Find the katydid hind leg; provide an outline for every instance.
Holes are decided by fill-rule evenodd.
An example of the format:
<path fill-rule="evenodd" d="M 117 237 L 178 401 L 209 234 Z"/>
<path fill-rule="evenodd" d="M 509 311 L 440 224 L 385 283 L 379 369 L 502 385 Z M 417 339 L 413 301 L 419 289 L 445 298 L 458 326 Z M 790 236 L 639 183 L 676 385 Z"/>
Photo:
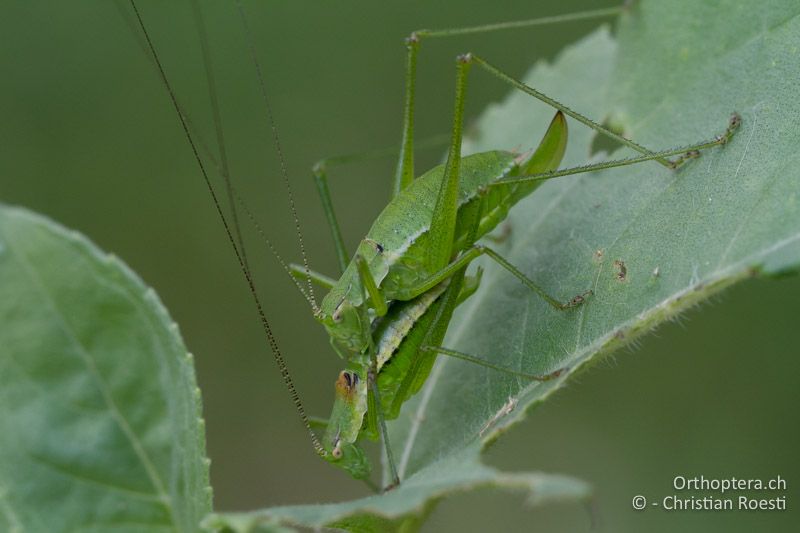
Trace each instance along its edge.
<path fill-rule="evenodd" d="M 591 289 L 576 295 L 567 301 L 562 301 L 552 296 L 543 288 L 524 274 L 516 267 L 495 251 L 484 245 L 476 244 L 468 249 L 447 266 L 416 285 L 399 293 L 398 299 L 409 299 L 426 291 L 450 277 L 481 255 L 486 255 L 516 277 L 552 307 L 557 310 L 563 310 L 570 309 L 582 304 L 592 293 Z"/>
<path fill-rule="evenodd" d="M 560 177 L 609 169 L 626 166 L 656 159 L 677 156 L 671 163 L 673 169 L 681 166 L 688 161 L 699 157 L 702 150 L 717 147 L 723 147 L 731 141 L 741 125 L 742 119 L 738 113 L 734 112 L 730 116 L 725 130 L 721 133 L 708 140 L 692 145 L 679 147 L 634 157 L 607 161 L 534 174 L 530 175 L 510 176 L 496 181 L 489 186 L 498 186 L 516 183 L 527 183 L 545 181 Z"/>
<path fill-rule="evenodd" d="M 513 369 L 492 363 L 490 359 L 473 355 L 439 346 L 424 346 L 423 350 L 437 353 L 468 362 L 486 368 L 513 376 L 519 377 L 530 380 L 544 382 L 554 379 L 562 375 L 566 369 L 562 368 L 556 370 L 545 374 L 534 374 Z"/>
<path fill-rule="evenodd" d="M 396 196 L 415 179 L 414 158 L 414 128 L 416 84 L 416 69 L 419 46 L 419 40 L 413 33 L 406 41 L 407 53 L 405 83 L 406 83 L 403 118 L 403 130 L 399 158 L 396 169 L 392 197 Z"/>
<path fill-rule="evenodd" d="M 450 149 L 430 228 L 430 254 L 426 257 L 428 272 L 435 272 L 427 279 L 398 293 L 398 299 L 410 299 L 431 288 L 456 272 L 460 266 L 467 264 L 478 255 L 486 254 L 514 275 L 556 309 L 567 309 L 581 304 L 591 291 L 576 296 L 567 302 L 562 302 L 551 296 L 502 257 L 486 247 L 477 246 L 465 252 L 450 264 L 457 207 L 456 198 L 459 175 L 460 149 L 467 75 L 470 65 L 474 62 L 496 77 L 556 109 L 557 113 L 548 131 L 558 130 L 554 126 L 563 125 L 562 137 L 554 135 L 552 141 L 561 145 L 547 148 L 560 160 L 566 145 L 566 125 L 562 113 L 567 115 L 611 139 L 640 153 L 641 157 L 558 171 L 543 172 L 548 166 L 523 166 L 522 171 L 529 176 L 515 176 L 499 180 L 497 184 L 533 181 L 537 178 L 545 179 L 650 160 L 654 160 L 670 168 L 675 168 L 686 161 L 698 156 L 700 150 L 724 144 L 730 139 L 740 122 L 738 115 L 734 115 L 726 132 L 711 141 L 664 152 L 654 152 L 622 136 L 502 71 L 487 61 L 477 56 L 467 54 L 459 57 L 454 116 Z M 576 19 L 570 16 L 545 19 L 483 26 L 472 28 L 415 32 L 408 41 L 407 92 L 404 127 L 404 144 L 398 169 L 413 167 L 413 135 L 414 79 L 420 37 L 440 37 L 506 29 Z M 608 11 L 603 10 L 578 16 L 606 16 L 617 13 L 626 7 L 622 6 Z M 533 164 L 537 159 L 534 154 L 528 162 Z M 667 159 L 672 155 L 678 155 L 676 160 Z M 548 144 L 546 134 L 543 144 Z"/>
<path fill-rule="evenodd" d="M 652 151 L 632 141 L 586 116 L 573 110 L 557 100 L 511 76 L 481 57 L 474 55 L 472 60 L 480 67 L 500 80 L 550 106 L 614 141 L 624 145 L 644 155 L 652 155 Z M 666 167 L 671 167 L 671 162 L 661 157 L 654 159 Z"/>
<path fill-rule="evenodd" d="M 416 63 L 421 40 L 429 38 L 443 38 L 470 34 L 483 33 L 533 27 L 543 25 L 614 16 L 628 9 L 630 5 L 626 3 L 619 6 L 571 14 L 461 28 L 452 28 L 440 30 L 420 30 L 413 32 L 406 42 L 408 50 L 406 81 L 406 99 L 404 111 L 403 146 L 399 163 L 396 183 L 403 185 L 395 190 L 400 190 L 414 178 L 409 173 L 413 174 L 413 133 Z M 507 74 L 479 56 L 471 55 L 472 60 L 485 70 L 499 79 L 564 113 L 612 140 L 629 147 L 642 154 L 651 155 L 652 151 L 626 138 L 610 129 L 575 111 L 554 99 Z M 655 160 L 665 166 L 673 167 L 674 163 L 662 157 L 656 157 Z"/>
<path fill-rule="evenodd" d="M 429 231 L 429 244 L 428 253 L 425 257 L 425 267 L 427 271 L 435 271 L 442 268 L 449 263 L 452 257 L 456 224 L 458 213 L 458 197 L 464 112 L 468 75 L 472 60 L 468 54 L 457 57 L 456 63 L 457 70 L 453 122 L 451 134 L 451 140 L 443 175 L 437 196 Z"/>
<path fill-rule="evenodd" d="M 541 17 L 530 19 L 486 24 L 477 26 L 431 30 L 424 29 L 412 32 L 405 41 L 407 52 L 406 65 L 402 139 L 398 162 L 396 169 L 393 191 L 393 198 L 415 179 L 414 160 L 415 141 L 414 134 L 417 60 L 422 40 L 434 38 L 445 38 L 449 37 L 535 27 L 539 26 L 613 17 L 629 9 L 630 0 L 618 6 L 561 15 Z"/>
<path fill-rule="evenodd" d="M 721 146 L 727 143 L 741 123 L 741 117 L 734 112 L 729 121 L 728 127 L 724 133 L 709 141 L 705 141 L 682 147 L 661 151 L 653 151 L 596 122 L 590 118 L 573 110 L 557 100 L 511 76 L 481 57 L 473 55 L 473 62 L 492 75 L 519 90 L 541 101 L 594 130 L 604 136 L 641 154 L 642 156 L 619 161 L 623 164 L 608 164 L 613 162 L 601 163 L 577 168 L 578 172 L 562 173 L 554 172 L 546 174 L 552 177 L 562 176 L 625 165 L 646 161 L 653 160 L 668 168 L 673 169 L 677 168 L 687 161 L 698 157 L 701 151 L 716 146 Z M 518 182 L 523 180 L 502 180 L 501 183 Z M 679 156 L 675 159 L 668 159 L 672 156 Z"/>

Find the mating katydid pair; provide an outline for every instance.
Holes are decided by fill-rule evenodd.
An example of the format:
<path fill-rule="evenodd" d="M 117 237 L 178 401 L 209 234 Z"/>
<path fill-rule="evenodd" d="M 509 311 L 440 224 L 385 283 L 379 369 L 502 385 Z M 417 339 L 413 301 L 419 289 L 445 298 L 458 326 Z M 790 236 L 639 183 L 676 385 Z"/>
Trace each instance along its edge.
<path fill-rule="evenodd" d="M 252 292 L 273 353 L 317 454 L 360 479 L 367 479 L 371 469 L 359 440 L 383 438 L 393 486 L 400 482 L 387 437 L 385 421 L 397 417 L 402 404 L 422 386 L 439 353 L 536 380 L 547 380 L 564 371 L 558 367 L 543 375 L 526 374 L 492 364 L 491 354 L 464 354 L 441 346 L 454 309 L 480 287 L 481 271 L 467 276 L 467 266 L 480 255 L 487 255 L 559 312 L 579 306 L 592 292 L 578 287 L 575 296 L 564 301 L 551 295 L 489 247 L 477 242 L 506 218 L 510 208 L 548 179 L 653 160 L 672 169 L 699 155 L 702 150 L 726 144 L 739 125 L 739 116 L 734 114 L 723 133 L 712 140 L 688 146 L 654 152 L 611 131 L 510 76 L 479 56 L 466 54 L 457 57 L 454 118 L 446 163 L 416 177 L 414 167 L 414 122 L 416 65 L 420 43 L 424 38 L 493 31 L 559 21 L 608 16 L 624 8 L 601 10 L 580 14 L 454 30 L 414 32 L 407 41 L 407 63 L 403 134 L 392 198 L 361 241 L 352 260 L 345 249 L 328 192 L 325 164 L 316 167 L 316 176 L 342 272 L 337 281 L 310 271 L 307 266 L 291 268 L 293 275 L 308 280 L 308 290 L 299 285 L 330 337 L 333 348 L 347 363 L 335 382 L 335 401 L 322 438 L 316 435 L 301 403 L 257 295 L 236 224 L 234 187 L 227 181 L 234 216 L 229 224 L 198 150 L 198 146 L 153 47 L 134 0 L 130 2 L 215 203 L 243 273 Z M 536 149 L 520 153 L 492 151 L 461 158 L 461 143 L 468 74 L 474 65 L 556 109 L 556 115 Z M 641 154 L 635 157 L 558 170 L 567 142 L 566 115 Z M 319 306 L 310 287 L 312 280 L 330 290 Z"/>

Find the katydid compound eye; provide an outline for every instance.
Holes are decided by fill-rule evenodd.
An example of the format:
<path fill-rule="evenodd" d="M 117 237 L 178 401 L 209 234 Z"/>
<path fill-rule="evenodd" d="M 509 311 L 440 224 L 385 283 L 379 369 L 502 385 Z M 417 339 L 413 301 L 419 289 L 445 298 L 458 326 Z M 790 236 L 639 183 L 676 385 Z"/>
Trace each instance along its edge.
<path fill-rule="evenodd" d="M 358 374 L 354 372 L 341 371 L 336 385 L 338 390 L 340 390 L 345 393 L 350 394 L 354 391 L 360 380 Z"/>
<path fill-rule="evenodd" d="M 346 300 L 342 299 L 335 308 L 334 311 L 331 316 L 332 320 L 336 323 L 337 323 L 341 322 L 342 318 L 342 307 L 345 301 Z"/>
<path fill-rule="evenodd" d="M 334 459 L 341 459 L 343 456 L 343 452 L 339 446 L 338 442 L 337 444 L 331 452 Z"/>

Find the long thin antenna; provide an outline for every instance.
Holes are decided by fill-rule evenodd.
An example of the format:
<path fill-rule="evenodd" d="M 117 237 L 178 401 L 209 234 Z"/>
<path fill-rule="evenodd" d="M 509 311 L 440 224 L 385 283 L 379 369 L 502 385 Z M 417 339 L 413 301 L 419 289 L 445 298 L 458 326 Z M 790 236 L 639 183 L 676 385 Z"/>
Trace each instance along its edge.
<path fill-rule="evenodd" d="M 231 210 L 234 214 L 232 224 L 236 231 L 239 249 L 241 250 L 244 263 L 249 267 L 243 238 L 238 230 L 238 214 L 232 201 L 234 197 L 246 212 L 270 252 L 275 258 L 294 285 L 314 311 L 314 303 L 288 267 L 286 262 L 269 239 L 245 201 L 237 191 L 231 178 L 227 163 L 227 157 L 224 165 L 217 159 L 200 132 L 195 126 L 190 114 L 185 107 L 178 101 L 181 113 L 198 148 L 214 168 L 219 176 L 226 180 L 226 186 L 229 202 L 231 202 Z M 138 23 L 124 6 L 124 0 L 116 0 L 115 5 L 118 11 L 157 73 L 157 65 L 149 51 L 146 42 L 140 33 Z M 221 154 L 225 149 L 224 139 L 220 125 L 217 138 Z M 210 60 L 206 63 L 207 71 L 212 71 L 212 64 Z M 209 88 L 216 96 L 215 83 Z M 215 120 L 215 125 L 219 125 L 221 121 Z M 202 42 L 204 33 L 200 32 Z M 219 107 L 212 104 L 216 111 Z M 213 103 L 217 98 L 212 98 Z"/>
<path fill-rule="evenodd" d="M 209 97 L 211 105 L 216 138 L 220 156 L 220 169 L 224 181 L 231 214 L 231 221 L 245 268 L 249 269 L 248 261 L 237 213 L 230 173 L 219 102 L 216 88 L 217 86 L 210 52 L 208 48 L 208 35 L 202 11 L 197 0 L 190 1 L 200 41 L 201 52 L 203 59 Z"/>
<path fill-rule="evenodd" d="M 134 0 L 129 0 L 147 44 L 148 49 L 156 65 L 161 79 L 168 93 L 183 130 L 213 201 L 216 210 L 221 220 L 240 267 L 247 281 L 250 291 L 255 303 L 269 344 L 282 377 L 303 423 L 309 434 L 316 453 L 322 456 L 328 455 L 313 431 L 307 415 L 295 388 L 284 359 L 280 351 L 258 295 L 253 279 L 238 249 L 234 238 L 204 164 L 183 116 L 181 112 L 173 89 L 167 77 L 137 6 Z"/>
<path fill-rule="evenodd" d="M 310 297 L 294 275 L 289 267 L 278 252 L 273 244 L 269 239 L 254 215 L 242 198 L 234 189 L 235 198 L 242 208 L 257 232 L 262 239 L 265 245 L 278 262 L 283 270 L 291 279 L 295 286 L 313 308 L 314 304 Z"/>
<path fill-rule="evenodd" d="M 237 203 L 242 206 L 251 222 L 261 237 L 268 249 L 315 312 L 317 307 L 312 295 L 308 294 L 292 274 L 286 263 L 268 238 L 253 214 L 233 185 L 228 160 L 219 102 L 215 72 L 208 44 L 208 35 L 203 15 L 198 0 L 191 0 L 191 3 L 200 41 L 209 97 L 211 105 L 217 143 L 220 155 L 219 171 L 223 178 L 226 188 L 226 193 L 229 203 L 232 225 L 235 231 L 244 266 L 249 270 L 245 246 L 240 227 L 238 216 Z"/>
<path fill-rule="evenodd" d="M 247 42 L 256 71 L 260 90 L 272 136 L 274 146 L 279 158 L 282 176 L 286 189 L 291 212 L 293 218 L 306 276 L 308 288 L 308 293 L 311 297 L 315 312 L 319 312 L 315 297 L 301 228 L 289 179 L 285 160 L 274 116 L 266 88 L 266 83 L 256 51 L 253 38 L 241 0 L 236 0 L 236 4 L 241 20 Z"/>

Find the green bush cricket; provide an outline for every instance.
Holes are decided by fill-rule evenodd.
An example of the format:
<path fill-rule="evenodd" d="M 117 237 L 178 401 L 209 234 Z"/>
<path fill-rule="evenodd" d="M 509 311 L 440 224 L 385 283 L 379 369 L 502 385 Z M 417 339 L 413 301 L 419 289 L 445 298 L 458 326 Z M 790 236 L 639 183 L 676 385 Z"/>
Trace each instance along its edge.
<path fill-rule="evenodd" d="M 611 15 L 620 9 L 598 11 L 576 15 L 454 30 L 414 32 L 407 41 L 408 52 L 403 137 L 393 195 L 349 263 L 327 190 L 325 165 L 318 165 L 316 175 L 343 272 L 339 280 L 328 284 L 325 276 L 310 273 L 307 266 L 293 268 L 293 273 L 327 286 L 331 290 L 318 307 L 311 291 L 298 286 L 312 304 L 317 319 L 325 326 L 335 350 L 348 364 L 337 380 L 334 410 L 321 441 L 312 430 L 259 301 L 234 216 L 232 225 L 227 222 L 190 130 L 134 4 L 131 0 L 145 38 L 203 173 L 242 270 L 255 299 L 273 353 L 318 454 L 362 480 L 371 471 L 357 439 L 384 436 L 392 486 L 400 481 L 386 438 L 385 420 L 396 417 L 403 402 L 421 387 L 438 352 L 506 372 L 485 359 L 440 347 L 453 309 L 479 287 L 480 275 L 466 276 L 465 269 L 478 256 L 487 255 L 560 311 L 579 305 L 590 292 L 585 292 L 564 303 L 554 298 L 489 247 L 475 243 L 503 220 L 515 202 L 531 193 L 542 182 L 552 178 L 654 160 L 672 169 L 699 155 L 701 150 L 725 144 L 741 121 L 735 114 L 724 133 L 712 140 L 690 146 L 654 152 L 620 136 L 506 74 L 478 56 L 467 54 L 458 57 L 454 118 L 447 162 L 414 179 L 414 98 L 417 55 L 421 38 L 491 31 L 563 20 Z M 520 154 L 496 150 L 461 158 L 461 143 L 468 71 L 475 64 L 516 88 L 554 107 L 558 111 L 537 150 Z M 564 114 L 641 153 L 638 157 L 558 170 L 568 137 Z M 525 376 L 531 379 L 550 379 L 564 369 L 551 369 L 549 374 Z M 232 185 L 226 181 L 232 199 Z"/>

